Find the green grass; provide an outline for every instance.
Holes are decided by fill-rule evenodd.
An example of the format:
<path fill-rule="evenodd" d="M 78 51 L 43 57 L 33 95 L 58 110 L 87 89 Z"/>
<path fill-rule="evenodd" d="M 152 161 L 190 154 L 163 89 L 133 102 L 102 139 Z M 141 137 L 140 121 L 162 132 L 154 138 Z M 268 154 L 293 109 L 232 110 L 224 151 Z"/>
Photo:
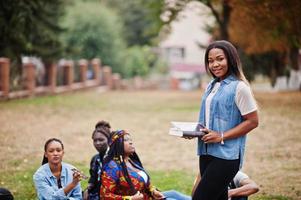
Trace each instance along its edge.
<path fill-rule="evenodd" d="M 13 194 L 15 199 L 18 200 L 27 200 L 36 199 L 36 196 L 32 179 L 33 174 L 36 169 L 32 168 L 31 169 L 23 170 L 17 170 L 19 171 L 14 170 L 10 171 L 6 171 L 6 173 L 1 173 L 0 176 L 1 183 L 1 187 L 4 187 L 10 190 Z"/>
<path fill-rule="evenodd" d="M 255 200 L 292 200 L 291 198 L 279 195 L 270 195 L 264 196 L 266 195 L 260 195 L 262 196 L 258 196 L 250 199 Z"/>
<path fill-rule="evenodd" d="M 6 180 L 1 182 L 1 186 L 9 189 L 13 194 L 16 200 L 31 200 L 36 199 L 36 195 L 33 182 L 32 177 L 37 167 L 31 167 L 30 169 L 17 171 L 7 171 L 7 173 L 0 173 L 0 180 Z M 182 171 L 150 171 L 149 173 L 151 178 L 152 184 L 162 191 L 170 190 L 173 189 L 189 195 L 191 194 L 191 190 L 194 177 L 189 173 Z M 292 200 L 291 198 L 283 196 L 277 195 L 261 195 L 249 198 L 252 200 Z M 80 163 L 76 163 L 79 168 L 86 174 L 88 174 L 88 168 Z M 82 189 L 85 189 L 87 185 L 87 181 L 83 180 L 81 183 Z"/>
<path fill-rule="evenodd" d="M 22 167 L 18 167 L 13 170 L 7 170 L 6 173 L 0 173 L 1 186 L 9 189 L 13 194 L 16 200 L 31 200 L 36 199 L 36 193 L 35 191 L 32 177 L 35 171 L 39 166 L 39 164 L 35 164 L 27 169 L 19 169 Z M 185 171 L 169 171 L 148 171 L 151 178 L 152 184 L 162 191 L 172 190 L 176 190 L 189 195 L 191 194 L 191 190 L 193 186 L 194 177 L 192 174 Z M 249 197 L 252 200 L 293 200 L 290 198 L 285 196 L 277 195 L 257 195 Z M 81 163 L 75 162 L 73 164 L 83 171 L 87 176 L 89 173 L 89 168 Z M 21 166 L 23 162 L 18 160 L 16 161 L 10 161 L 10 164 L 13 164 L 15 166 Z M 81 185 L 82 189 L 85 189 L 87 186 L 87 180 L 82 180 Z"/>
<path fill-rule="evenodd" d="M 16 200 L 27 200 L 36 199 L 36 195 L 35 191 L 32 177 L 35 171 L 38 166 L 34 166 L 29 169 L 25 170 L 17 170 L 9 171 L 0 174 L 0 180 L 6 180 L 1 182 L 1 186 L 9 189 L 13 194 Z M 152 183 L 154 185 L 162 191 L 173 189 L 180 191 L 187 194 L 190 194 L 194 177 L 191 174 L 179 171 L 170 171 L 166 172 L 160 171 L 149 171 Z M 88 176 L 88 168 L 82 164 L 78 163 L 74 164 L 80 169 Z M 83 180 L 81 183 L 82 189 L 85 189 L 87 186 L 87 180 Z"/>
<path fill-rule="evenodd" d="M 34 171 L 39 167 L 43 151 L 44 142 L 50 137 L 58 137 L 65 143 L 65 151 L 64 161 L 72 164 L 88 174 L 88 168 L 91 156 L 95 153 L 91 139 L 94 124 L 101 119 L 108 120 L 114 129 L 124 128 L 131 131 L 137 151 L 151 177 L 152 183 L 162 191 L 166 190 L 175 189 L 186 194 L 190 194 L 197 167 L 198 160 L 195 154 L 195 142 L 169 136 L 167 132 L 171 121 L 191 121 L 197 119 L 200 105 L 201 92 L 147 91 L 112 91 L 103 93 L 93 90 L 53 96 L 47 96 L 0 102 L 0 187 L 6 187 L 12 191 L 16 200 L 36 199 L 32 178 Z M 250 200 L 299 200 L 301 195 L 300 169 L 301 163 L 301 137 L 300 133 L 301 125 L 301 93 L 261 93 L 256 95 L 260 109 L 260 126 L 249 135 L 248 140 L 245 161 L 243 170 L 259 184 L 261 190 L 258 194 L 251 196 Z M 86 187 L 88 181 L 82 181 L 82 188 Z"/>
<path fill-rule="evenodd" d="M 152 182 L 152 184 L 162 191 L 173 190 L 177 190 L 190 196 L 192 188 L 194 179 L 194 177 L 191 173 L 189 173 L 182 171 L 165 171 L 167 172 L 161 171 L 150 171 L 150 175 Z"/>

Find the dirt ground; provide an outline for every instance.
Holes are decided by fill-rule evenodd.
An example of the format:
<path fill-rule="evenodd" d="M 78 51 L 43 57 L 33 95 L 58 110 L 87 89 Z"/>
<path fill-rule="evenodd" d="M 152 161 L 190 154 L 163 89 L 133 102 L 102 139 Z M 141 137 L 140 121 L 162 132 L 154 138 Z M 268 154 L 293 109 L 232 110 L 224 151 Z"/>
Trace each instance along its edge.
<path fill-rule="evenodd" d="M 88 164 L 95 151 L 92 145 L 91 134 L 96 121 L 103 119 L 109 121 L 114 129 L 126 129 L 132 133 L 135 146 L 147 170 L 185 170 L 195 174 L 198 168 L 196 152 L 196 141 L 183 139 L 168 135 L 170 121 L 197 121 L 202 91 L 186 92 L 164 91 L 114 92 L 102 92 L 95 90 L 89 91 L 50 97 L 36 98 L 5 102 L 0 102 L 0 173 L 29 167 L 33 165 L 38 166 L 42 158 L 43 152 L 43 147 L 45 140 L 51 137 L 57 137 L 62 139 L 65 145 L 65 161 Z M 294 93 L 255 93 L 260 111 L 260 126 L 248 135 L 245 161 L 243 169 L 261 186 L 260 194 L 282 195 L 291 197 L 295 199 L 301 199 L 301 101 L 301 92 Z"/>

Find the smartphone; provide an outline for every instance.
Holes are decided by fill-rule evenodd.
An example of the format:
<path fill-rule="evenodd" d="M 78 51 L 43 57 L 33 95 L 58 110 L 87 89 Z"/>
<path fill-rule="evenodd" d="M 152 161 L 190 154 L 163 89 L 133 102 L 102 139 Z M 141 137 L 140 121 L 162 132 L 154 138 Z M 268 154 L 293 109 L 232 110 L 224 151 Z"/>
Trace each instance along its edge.
<path fill-rule="evenodd" d="M 82 172 L 75 168 L 74 168 L 70 170 L 74 171 L 72 172 L 76 172 L 80 174 L 81 178 L 86 180 L 86 179 L 90 178 L 87 176 Z"/>

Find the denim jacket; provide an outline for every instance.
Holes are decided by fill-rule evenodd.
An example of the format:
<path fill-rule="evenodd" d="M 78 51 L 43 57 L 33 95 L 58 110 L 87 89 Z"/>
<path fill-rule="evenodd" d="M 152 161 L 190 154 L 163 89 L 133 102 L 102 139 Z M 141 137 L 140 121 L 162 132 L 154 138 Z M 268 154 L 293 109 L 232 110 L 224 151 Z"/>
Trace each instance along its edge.
<path fill-rule="evenodd" d="M 43 165 L 35 172 L 33 178 L 38 197 L 39 200 L 68 200 L 66 199 L 73 200 L 82 200 L 82 192 L 81 187 L 79 183 L 78 184 L 73 190 L 66 195 L 65 196 L 64 190 L 63 190 L 65 186 L 72 182 L 73 178 L 73 172 L 70 170 L 74 167 L 66 163 L 62 163 L 61 180 L 61 182 L 62 188 L 58 188 L 57 181 L 56 177 L 53 175 L 51 171 L 48 163 Z"/>
<path fill-rule="evenodd" d="M 225 79 L 221 81 L 221 84 L 218 90 L 212 99 L 210 107 L 210 114 L 209 129 L 219 132 L 225 132 L 241 123 L 243 120 L 242 116 L 235 102 L 236 89 L 239 81 L 235 76 L 231 75 Z M 202 140 L 198 139 L 198 155 L 212 155 L 212 156 L 228 160 L 240 159 L 240 168 L 241 168 L 243 160 L 245 145 L 246 135 L 240 137 L 223 141 L 225 142 L 223 146 L 221 143 L 213 143 L 205 144 Z M 210 93 L 218 79 L 214 79 L 209 85 L 203 96 L 201 104 L 201 108 L 199 118 L 199 122 L 206 125 L 205 112 L 205 105 L 206 99 Z"/>

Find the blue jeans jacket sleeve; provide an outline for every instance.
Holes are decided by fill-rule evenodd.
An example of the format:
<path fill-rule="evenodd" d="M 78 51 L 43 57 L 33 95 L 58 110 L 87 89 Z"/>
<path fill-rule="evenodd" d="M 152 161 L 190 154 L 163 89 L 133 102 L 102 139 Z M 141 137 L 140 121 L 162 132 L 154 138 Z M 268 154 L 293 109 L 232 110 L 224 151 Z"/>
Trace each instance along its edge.
<path fill-rule="evenodd" d="M 82 192 L 80 184 L 79 184 L 73 189 L 72 193 L 72 197 L 69 197 L 70 200 L 82 200 Z"/>

